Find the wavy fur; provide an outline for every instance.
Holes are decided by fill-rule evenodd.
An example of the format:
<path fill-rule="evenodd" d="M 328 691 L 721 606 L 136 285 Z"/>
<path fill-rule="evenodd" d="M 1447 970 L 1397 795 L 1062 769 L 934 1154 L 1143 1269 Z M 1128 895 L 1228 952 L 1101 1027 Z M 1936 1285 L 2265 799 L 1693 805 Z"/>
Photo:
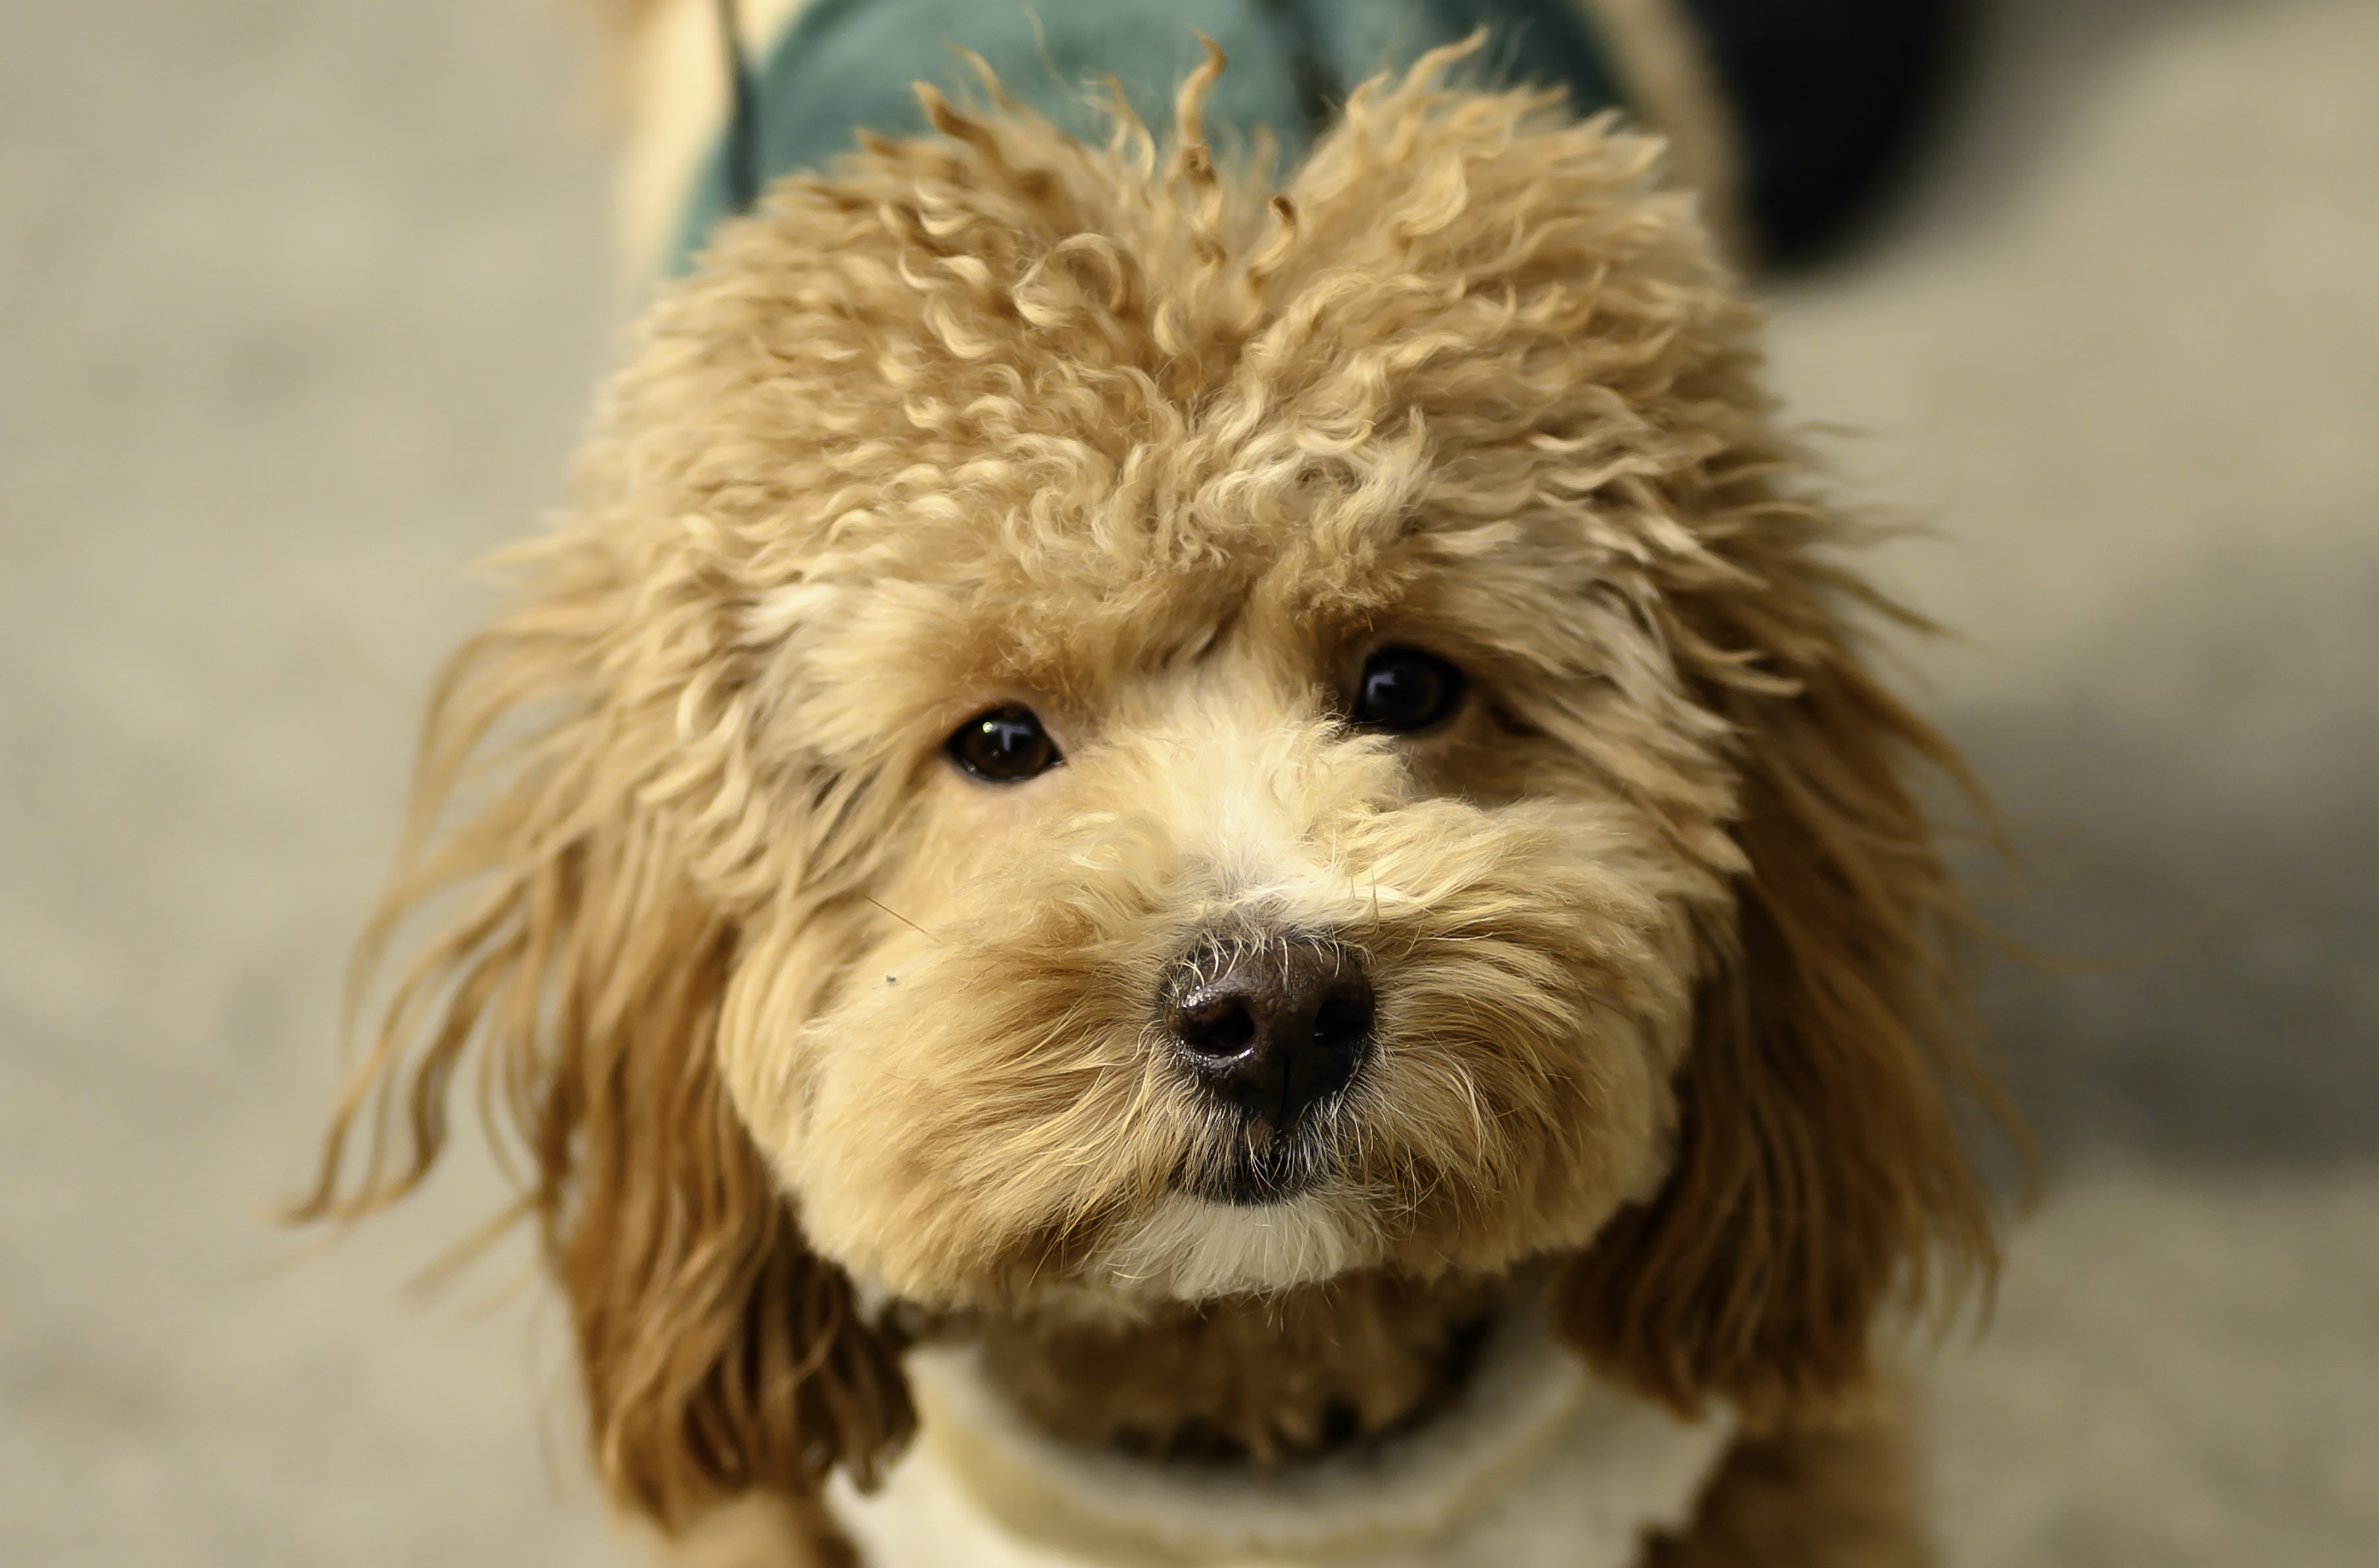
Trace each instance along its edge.
<path fill-rule="evenodd" d="M 437 897 L 466 899 L 402 977 L 330 1137 L 308 1215 L 351 1217 L 404 1196 L 439 1157 L 452 1083 L 472 1052 L 574 1321 L 596 1453 L 621 1502 L 673 1528 L 755 1490 L 807 1509 L 830 1467 L 869 1477 L 910 1431 L 895 1334 L 858 1302 L 895 1298 L 922 1333 L 1013 1323 L 1003 1343 L 1200 1344 L 1213 1295 L 1297 1297 L 1300 1327 L 1411 1298 L 1413 1333 L 1364 1331 L 1382 1360 L 1320 1380 L 1383 1426 L 1424 1374 L 1460 1304 L 1559 1267 L 1565 1331 L 1600 1368 L 1681 1408 L 1721 1399 L 1778 1428 L 1838 1408 L 1869 1385 L 1868 1327 L 1894 1294 L 1989 1272 L 1992 1225 L 1952 1125 L 1955 1095 L 1972 1085 L 1943 940 L 1958 909 L 1908 780 L 1954 756 L 1866 674 L 1845 621 L 1867 601 L 1757 380 L 1756 322 L 1685 200 L 1659 187 L 1656 143 L 1563 116 L 1548 96 L 1451 91 L 1443 57 L 1367 88 L 1286 185 L 1214 163 L 1199 119 L 1217 63 L 1185 86 L 1168 151 L 1122 112 L 1107 146 L 1083 147 L 1011 104 L 965 111 L 927 95 L 936 137 L 874 144 L 824 178 L 787 182 L 653 307 L 601 407 L 567 523 L 516 553 L 517 605 L 456 657 L 432 703 L 402 869 L 362 959 Z M 1163 1220 L 1181 1176 L 1235 1137 L 1153 1042 L 1150 1000 L 1181 951 L 1215 933 L 1325 932 L 1371 965 L 1382 993 L 1378 1058 L 1328 1126 L 1336 1162 L 1285 1252 L 1248 1249 L 1229 1217 Z M 1383 641 L 1426 645 L 1469 671 L 1475 698 L 1443 735 L 1399 742 L 1349 733 L 1333 694 Z M 1040 781 L 996 794 L 952 774 L 938 742 L 968 714 L 1015 700 L 1044 713 L 1069 760 Z M 1227 1382 L 1213 1403 L 1268 1441 L 1315 1424 Z M 1100 1429 L 1098 1389 L 1020 1373 Z"/>

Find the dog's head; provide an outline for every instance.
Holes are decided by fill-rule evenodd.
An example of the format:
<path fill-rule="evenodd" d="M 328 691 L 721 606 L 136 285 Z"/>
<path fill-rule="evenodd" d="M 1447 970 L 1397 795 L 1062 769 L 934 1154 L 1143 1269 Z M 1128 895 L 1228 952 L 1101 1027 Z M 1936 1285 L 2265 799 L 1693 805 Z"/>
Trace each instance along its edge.
<path fill-rule="evenodd" d="M 876 146 L 827 180 L 787 186 L 657 306 L 605 406 L 572 522 L 527 551 L 525 602 L 459 657 L 426 741 L 413 875 L 391 903 L 467 876 L 476 899 L 411 971 L 332 1145 L 325 1203 L 355 1111 L 412 1109 L 409 1154 L 364 1197 L 409 1187 L 438 1151 L 447 1081 L 474 1037 L 532 1155 L 533 1198 L 574 1309 L 599 1452 L 624 1495 L 667 1519 L 706 1496 L 871 1465 L 908 1420 L 894 1349 L 857 1303 L 886 1297 L 957 1311 L 1130 1312 L 1151 1302 L 1287 1290 L 1359 1269 L 1479 1275 L 1555 1259 L 1565 1332 L 1599 1366 L 1672 1403 L 1786 1411 L 1858 1385 L 1871 1313 L 1938 1253 L 1987 1258 L 1988 1228 L 1951 1125 L 1936 925 L 1951 901 L 1902 772 L 1948 754 L 1862 670 L 1841 617 L 1862 589 L 1817 552 L 1837 530 L 1802 488 L 1755 378 L 1752 321 L 1685 201 L 1652 185 L 1656 146 L 1528 98 L 1442 90 L 1434 62 L 1401 86 L 1364 91 L 1283 192 L 1214 171 L 1190 84 L 1169 157 L 1129 122 L 1107 149 L 1081 147 L 1023 115 L 936 112 L 937 139 Z M 477 812 L 441 830 L 456 788 L 501 731 L 507 746 Z"/>

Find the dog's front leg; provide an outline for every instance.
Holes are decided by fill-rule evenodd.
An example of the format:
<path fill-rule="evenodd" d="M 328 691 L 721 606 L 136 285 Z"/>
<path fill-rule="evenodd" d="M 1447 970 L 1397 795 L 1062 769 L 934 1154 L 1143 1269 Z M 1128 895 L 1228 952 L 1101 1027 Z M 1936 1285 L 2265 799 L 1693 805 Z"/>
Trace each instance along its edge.
<path fill-rule="evenodd" d="M 1798 1429 L 1740 1439 L 1725 1456 L 1706 1490 L 1693 1523 L 1680 1535 L 1653 1542 L 1644 1568 L 1921 1568 L 1933 1560 L 1917 1520 L 1909 1436 L 1896 1413 L 1879 1413 L 1840 1426 Z"/>
<path fill-rule="evenodd" d="M 658 1559 L 667 1568 L 863 1568 L 861 1557 L 836 1525 L 822 1501 L 755 1495 L 721 1507 L 678 1538 L 663 1544 Z"/>

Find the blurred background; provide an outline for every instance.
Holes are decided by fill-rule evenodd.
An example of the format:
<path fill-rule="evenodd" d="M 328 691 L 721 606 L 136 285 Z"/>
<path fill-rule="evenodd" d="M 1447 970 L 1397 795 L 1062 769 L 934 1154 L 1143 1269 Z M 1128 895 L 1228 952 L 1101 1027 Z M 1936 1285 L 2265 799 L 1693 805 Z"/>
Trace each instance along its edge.
<path fill-rule="evenodd" d="M 415 716 L 430 665 L 489 605 L 465 567 L 549 506 L 621 308 L 584 55 L 533 0 L 14 0 L 0 53 L 0 1561 L 12 1564 L 624 1564 L 583 1473 L 556 1320 L 514 1249 L 435 1297 L 406 1282 L 496 1201 L 492 1174 L 465 1160 L 409 1209 L 329 1248 L 271 1231 L 334 1089 L 341 962 L 391 849 Z M 1971 751 L 2027 847 L 2021 865 L 1985 871 L 1998 923 L 2081 971 L 1996 970 L 1988 1015 L 2049 1154 L 2046 1200 L 2022 1228 L 1993 1333 L 1952 1346 L 1932 1379 L 1934 1483 L 1951 1568 L 2369 1564 L 2379 1546 L 2379 7 L 2366 0 L 2004 0 L 1989 9 L 1959 105 L 1907 200 L 1842 263 L 1775 286 L 1775 359 L 1794 412 L 1863 432 L 1832 447 L 1855 490 L 1902 504 L 1935 532 L 1886 549 L 1881 574 L 1959 634 L 1906 651 L 1906 683 Z"/>

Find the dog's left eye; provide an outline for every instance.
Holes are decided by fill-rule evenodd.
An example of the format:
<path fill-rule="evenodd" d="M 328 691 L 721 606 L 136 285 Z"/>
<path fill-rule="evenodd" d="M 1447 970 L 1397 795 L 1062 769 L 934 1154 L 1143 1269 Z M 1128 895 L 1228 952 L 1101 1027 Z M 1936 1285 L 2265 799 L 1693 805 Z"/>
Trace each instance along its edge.
<path fill-rule="evenodd" d="M 1371 655 L 1357 683 L 1351 718 L 1358 726 L 1397 733 L 1411 733 L 1431 729 L 1449 719 L 1462 704 L 1467 683 L 1460 670 L 1443 658 L 1417 649 L 1394 646 Z"/>
<path fill-rule="evenodd" d="M 1027 708 L 1010 706 L 990 710 L 966 721 L 951 735 L 946 744 L 947 753 L 958 766 L 977 778 L 994 783 L 1016 783 L 1036 777 L 1063 759 L 1035 715 Z"/>

